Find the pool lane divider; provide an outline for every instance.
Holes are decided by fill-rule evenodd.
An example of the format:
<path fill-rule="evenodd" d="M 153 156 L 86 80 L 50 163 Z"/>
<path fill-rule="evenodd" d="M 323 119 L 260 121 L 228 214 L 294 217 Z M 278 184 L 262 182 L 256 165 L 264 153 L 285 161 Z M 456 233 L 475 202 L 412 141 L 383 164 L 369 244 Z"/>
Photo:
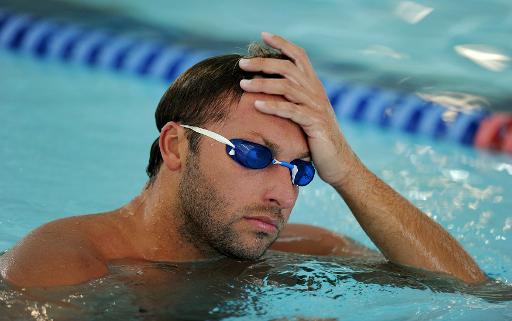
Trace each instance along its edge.
<path fill-rule="evenodd" d="M 483 120 L 480 125 L 480 129 L 475 138 L 475 146 L 483 148 L 490 148 L 499 149 L 508 153 L 512 153 L 512 115 L 504 113 L 498 113 L 491 115 Z"/>
<path fill-rule="evenodd" d="M 108 31 L 98 30 L 75 24 L 26 14 L 22 14 L 0 9 L 0 48 L 46 60 L 53 60 L 118 72 L 159 79 L 168 83 L 174 80 L 177 76 L 197 62 L 219 53 L 149 40 L 129 35 L 117 34 Z M 512 153 L 512 115 L 504 113 L 491 114 L 485 111 L 457 112 L 451 111 L 445 106 L 424 100 L 413 94 L 405 94 L 383 89 L 322 79 L 337 117 L 370 123 L 377 126 L 390 128 L 486 149 L 492 149 Z"/>
<path fill-rule="evenodd" d="M 30 15 L 18 14 L 0 9 L 0 47 L 12 51 L 33 56 L 37 58 L 72 63 L 109 70 L 134 74 L 141 76 L 150 76 L 169 82 L 173 80 L 180 74 L 194 64 L 212 55 L 212 52 L 198 50 L 181 46 L 170 46 L 162 43 L 144 40 L 128 35 L 117 35 L 107 31 L 90 29 L 85 27 L 72 24 L 59 22 L 49 19 L 36 18 Z"/>

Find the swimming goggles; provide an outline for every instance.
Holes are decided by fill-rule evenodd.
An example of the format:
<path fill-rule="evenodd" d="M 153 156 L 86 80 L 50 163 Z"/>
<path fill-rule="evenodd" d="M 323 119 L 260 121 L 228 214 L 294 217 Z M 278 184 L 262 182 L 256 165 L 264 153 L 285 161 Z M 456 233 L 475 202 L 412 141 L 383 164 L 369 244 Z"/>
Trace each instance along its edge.
<path fill-rule="evenodd" d="M 241 139 L 233 139 L 229 140 L 221 135 L 206 129 L 187 125 L 180 125 L 183 127 L 211 138 L 226 145 L 226 152 L 231 158 L 244 167 L 252 169 L 262 169 L 267 167 L 272 164 L 279 165 L 286 167 L 290 170 L 291 179 L 293 184 L 300 186 L 304 186 L 310 183 L 313 179 L 315 174 L 315 170 L 312 162 L 305 161 L 300 159 L 296 159 L 290 162 L 280 161 L 274 159 L 271 151 L 268 147 L 255 143 Z"/>

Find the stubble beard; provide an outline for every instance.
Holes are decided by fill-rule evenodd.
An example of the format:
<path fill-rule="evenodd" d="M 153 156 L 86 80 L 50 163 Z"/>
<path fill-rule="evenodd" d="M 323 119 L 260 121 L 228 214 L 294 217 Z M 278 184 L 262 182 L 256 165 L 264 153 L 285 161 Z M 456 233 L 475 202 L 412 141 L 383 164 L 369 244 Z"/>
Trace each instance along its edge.
<path fill-rule="evenodd" d="M 234 224 L 243 218 L 245 210 L 238 211 L 229 216 L 224 212 L 230 208 L 230 202 L 217 191 L 213 185 L 201 171 L 198 164 L 198 157 L 190 154 L 187 157 L 187 166 L 180 181 L 178 191 L 178 211 L 183 223 L 179 231 L 181 237 L 187 242 L 191 244 L 207 257 L 220 254 L 238 259 L 249 260 L 254 260 L 262 256 L 268 248 L 277 239 L 278 234 L 272 237 L 262 232 L 256 232 L 253 246 L 243 243 L 241 236 L 234 228 Z M 221 221 L 221 217 L 229 217 L 226 221 Z"/>

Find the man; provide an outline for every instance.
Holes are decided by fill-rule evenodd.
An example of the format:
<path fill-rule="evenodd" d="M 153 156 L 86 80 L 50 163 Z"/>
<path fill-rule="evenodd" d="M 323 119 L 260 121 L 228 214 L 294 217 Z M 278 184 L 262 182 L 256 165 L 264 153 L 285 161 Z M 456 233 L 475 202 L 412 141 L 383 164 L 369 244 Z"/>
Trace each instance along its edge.
<path fill-rule="evenodd" d="M 197 64 L 180 76 L 165 93 L 156 110 L 156 123 L 161 135 L 153 143 L 147 171 L 150 179 L 142 193 L 122 208 L 106 213 L 66 218 L 45 224 L 32 232 L 1 257 L 0 272 L 7 281 L 18 286 L 50 286 L 80 283 L 106 274 L 108 262 L 115 259 L 129 258 L 153 261 L 191 261 L 225 256 L 249 260 L 258 258 L 270 247 L 277 250 L 319 255 L 376 255 L 369 250 L 344 237 L 316 227 L 304 225 L 285 225 L 297 198 L 299 186 L 309 183 L 315 171 L 322 180 L 334 187 L 349 206 L 360 224 L 385 257 L 394 263 L 449 274 L 467 282 L 479 282 L 485 280 L 483 273 L 472 259 L 446 231 L 369 171 L 354 154 L 339 128 L 329 100 L 304 50 L 278 36 L 262 33 L 263 40 L 274 52 L 256 46 L 246 60 L 237 54 L 211 58 Z"/>

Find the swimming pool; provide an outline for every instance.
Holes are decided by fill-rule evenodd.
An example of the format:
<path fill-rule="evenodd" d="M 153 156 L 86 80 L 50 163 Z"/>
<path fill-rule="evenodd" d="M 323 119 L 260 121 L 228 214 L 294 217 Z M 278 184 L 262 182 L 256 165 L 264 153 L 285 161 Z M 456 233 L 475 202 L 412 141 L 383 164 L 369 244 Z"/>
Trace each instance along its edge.
<path fill-rule="evenodd" d="M 330 318 L 368 320 L 375 319 L 413 319 L 505 320 L 511 318 L 511 293 L 506 287 L 467 288 L 453 281 L 382 265 L 377 262 L 318 258 L 273 253 L 253 264 L 225 261 L 184 265 L 152 265 L 118 262 L 112 267 L 114 276 L 80 286 L 54 290 L 13 291 L 0 284 L 0 317 L 39 318 L 64 316 L 87 319 L 137 319 L 146 317 L 181 319 L 229 319 Z M 75 214 L 96 212 L 119 207 L 137 194 L 145 182 L 144 170 L 150 145 L 155 136 L 153 111 L 166 85 L 154 80 L 145 80 L 49 61 L 42 63 L 29 58 L 0 51 L 0 119 L 6 120 L 0 130 L 0 148 L 3 158 L 0 174 L 0 249 L 7 249 L 34 227 L 50 220 Z M 512 219 L 510 215 L 512 163 L 510 156 L 487 153 L 448 143 L 439 142 L 357 124 L 341 119 L 342 128 L 357 154 L 373 171 L 435 219 L 460 241 L 488 275 L 509 285 L 512 275 L 511 236 Z M 316 180 L 313 186 L 303 189 L 291 221 L 320 225 L 350 236 L 368 245 L 372 245 L 346 207 L 333 190 Z M 151 276 L 155 273 L 161 278 L 156 286 Z"/>
<path fill-rule="evenodd" d="M 2 198 L 0 216 L 2 249 L 9 248 L 32 228 L 53 219 L 74 214 L 100 211 L 117 207 L 136 195 L 145 181 L 144 169 L 149 145 L 154 137 L 152 113 L 163 89 L 162 85 L 80 68 L 70 68 L 55 64 L 42 64 L 27 58 L 1 53 L 1 68 L 11 81 L 1 84 L 2 119 L 9 119 L 0 130 L 1 148 L 5 160 L 0 170 Z M 235 266 L 233 271 L 218 277 L 230 281 L 222 291 L 219 285 L 204 279 L 204 267 L 196 267 L 189 283 L 182 284 L 184 296 L 204 308 L 210 317 L 229 315 L 249 319 L 257 315 L 270 317 L 295 316 L 323 317 L 358 316 L 371 318 L 376 314 L 398 317 L 416 313 L 426 319 L 440 316 L 464 319 L 491 315 L 497 320 L 506 318 L 510 303 L 491 303 L 468 294 L 443 292 L 427 282 L 411 284 L 417 278 L 398 273 L 386 280 L 382 271 L 367 265 L 301 257 L 284 258 L 277 256 L 250 266 Z M 508 196 L 512 166 L 508 156 L 487 154 L 450 144 L 442 144 L 345 122 L 343 128 L 354 148 L 367 165 L 426 212 L 431 214 L 460 241 L 489 275 L 508 283 L 511 277 L 510 232 L 512 222 L 507 211 L 511 206 Z M 81 313 L 94 316 L 94 311 L 106 311 L 108 317 L 140 315 L 130 308 L 129 299 L 139 291 L 156 300 L 144 306 L 144 310 L 169 316 L 199 313 L 189 305 L 180 304 L 177 310 L 163 308 L 177 298 L 168 287 L 157 287 L 154 293 L 140 285 L 128 291 L 119 280 L 107 279 L 87 286 L 37 293 L 45 299 L 41 301 L 2 289 L 2 306 L 9 313 L 41 313 L 43 306 L 50 316 L 61 313 L 76 313 L 76 306 L 88 306 Z M 333 190 L 316 181 L 311 188 L 304 189 L 291 220 L 324 226 L 346 234 L 371 246 L 369 241 Z M 201 296 L 193 300 L 195 286 L 207 287 L 222 294 L 210 301 Z M 120 265 L 119 269 L 130 276 L 140 277 L 137 272 L 156 268 Z M 186 275 L 184 268 L 171 266 L 169 278 Z M 374 308 L 353 314 L 353 306 L 364 307 L 369 304 Z M 209 273 L 224 269 L 207 266 Z M 241 291 L 231 296 L 226 294 L 229 289 Z M 30 84 L 22 82 L 18 79 L 30 79 Z M 62 300 L 73 304 L 63 306 Z M 397 306 L 402 310 L 395 314 Z"/>
<path fill-rule="evenodd" d="M 160 0 L 143 1 L 123 0 L 105 2 L 100 0 L 70 0 L 63 2 L 47 2 L 42 6 L 29 1 L 1 0 L 5 7 L 52 17 L 70 17 L 75 21 L 123 31 L 140 30 L 136 33 L 152 39 L 165 38 L 199 46 L 232 51 L 244 47 L 249 40 L 256 40 L 262 28 L 268 31 L 281 34 L 305 47 L 324 75 L 369 85 L 420 93 L 467 108 L 487 107 L 496 110 L 510 109 L 511 99 L 510 95 L 512 46 L 508 40 L 512 28 L 511 9 L 509 0 L 472 1 L 464 4 L 439 0 L 420 2 L 395 0 L 387 1 L 366 0 L 358 1 L 317 0 L 313 1 L 241 1 L 227 0 L 221 5 L 212 5 L 208 0 L 193 0 L 176 3 Z"/>

